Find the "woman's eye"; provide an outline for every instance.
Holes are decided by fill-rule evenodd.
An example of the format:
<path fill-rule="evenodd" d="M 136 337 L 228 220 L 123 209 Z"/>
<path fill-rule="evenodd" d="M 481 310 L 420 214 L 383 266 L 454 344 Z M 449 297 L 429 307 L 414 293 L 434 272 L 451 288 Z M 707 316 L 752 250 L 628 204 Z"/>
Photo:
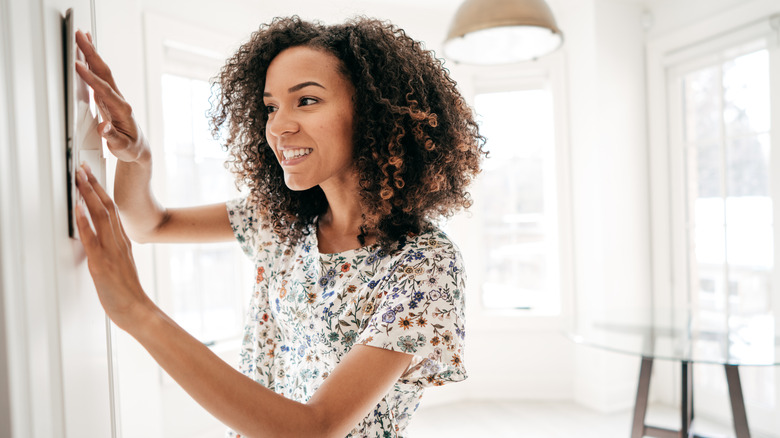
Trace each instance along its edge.
<path fill-rule="evenodd" d="M 270 114 L 276 111 L 277 109 L 276 107 L 268 105 L 267 106 L 266 104 L 265 109 L 266 114 Z"/>
<path fill-rule="evenodd" d="M 300 105 L 303 106 L 311 105 L 312 104 L 317 103 L 317 99 L 309 97 L 305 97 L 300 99 Z"/>

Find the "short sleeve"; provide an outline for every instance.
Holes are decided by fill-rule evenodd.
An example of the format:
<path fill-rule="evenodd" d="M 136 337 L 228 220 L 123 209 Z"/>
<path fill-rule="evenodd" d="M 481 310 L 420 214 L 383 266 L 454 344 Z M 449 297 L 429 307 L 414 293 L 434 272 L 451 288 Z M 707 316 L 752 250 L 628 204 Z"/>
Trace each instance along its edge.
<path fill-rule="evenodd" d="M 401 378 L 399 382 L 425 387 L 463 380 L 467 377 L 463 363 L 465 335 L 464 320 L 464 299 L 465 275 L 460 254 L 448 240 L 443 241 L 432 238 L 407 250 L 386 279 L 375 286 L 377 299 L 376 308 L 357 341 L 361 344 L 413 354 L 412 363 Z"/>
<path fill-rule="evenodd" d="M 254 205 L 246 198 L 239 198 L 227 202 L 226 205 L 228 215 L 233 232 L 244 253 L 252 259 L 255 259 L 261 244 L 261 235 L 260 222 Z"/>

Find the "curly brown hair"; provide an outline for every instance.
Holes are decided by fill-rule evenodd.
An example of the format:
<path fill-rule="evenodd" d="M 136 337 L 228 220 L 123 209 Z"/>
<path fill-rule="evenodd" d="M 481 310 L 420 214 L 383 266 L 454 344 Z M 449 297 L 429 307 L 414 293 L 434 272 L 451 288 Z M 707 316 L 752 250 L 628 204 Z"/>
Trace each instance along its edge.
<path fill-rule="evenodd" d="M 395 25 L 361 16 L 338 25 L 326 25 L 291 17 L 275 19 L 255 32 L 226 63 L 216 79 L 221 89 L 210 114 L 214 136 L 225 126 L 228 133 L 226 144 L 230 157 L 226 165 L 235 175 L 239 186 L 246 186 L 262 217 L 283 240 L 296 242 L 309 231 L 317 216 L 325 212 L 328 205 L 324 193 L 318 186 L 302 191 L 292 191 L 285 185 L 283 171 L 266 139 L 265 131 L 268 118 L 263 100 L 266 72 L 272 60 L 285 49 L 298 46 L 315 48 L 333 54 L 340 60 L 342 72 L 354 87 L 354 165 L 359 178 L 363 222 L 358 239 L 365 245 L 365 235 L 374 232 L 380 245 L 389 246 L 404 240 L 405 236 L 425 231 L 435 219 L 451 216 L 457 209 L 470 207 L 471 199 L 466 188 L 479 171 L 484 142 L 472 112 L 439 59 Z"/>

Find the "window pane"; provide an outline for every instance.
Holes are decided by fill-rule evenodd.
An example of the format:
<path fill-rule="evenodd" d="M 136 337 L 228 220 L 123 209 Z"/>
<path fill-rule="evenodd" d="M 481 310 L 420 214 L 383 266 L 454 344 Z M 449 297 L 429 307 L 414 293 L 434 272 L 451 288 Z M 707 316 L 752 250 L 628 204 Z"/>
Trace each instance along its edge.
<path fill-rule="evenodd" d="M 728 177 L 727 181 L 728 193 L 729 197 L 769 197 L 769 135 L 763 135 L 750 135 L 729 139 L 726 155 Z M 767 213 L 771 215 L 771 209 Z"/>
<path fill-rule="evenodd" d="M 722 154 L 718 143 L 714 142 L 709 142 L 702 144 L 698 144 L 689 149 L 688 157 L 689 195 L 690 199 L 705 198 L 720 198 L 722 195 Z"/>
<path fill-rule="evenodd" d="M 766 277 L 767 295 L 769 294 L 768 283 L 769 270 L 773 267 L 773 225 L 772 200 L 769 194 L 769 136 L 765 135 L 741 137 L 730 141 L 727 151 L 728 173 L 728 188 L 729 196 L 726 200 L 728 263 L 736 268 L 761 271 L 760 276 Z"/>
<path fill-rule="evenodd" d="M 692 291 L 706 302 L 712 302 L 712 308 L 727 309 L 727 290 L 751 302 L 743 304 L 754 309 L 754 304 L 766 303 L 770 293 L 768 272 L 773 266 L 773 233 L 772 202 L 769 196 L 769 135 L 766 131 L 769 125 L 769 91 L 767 53 L 765 49 L 726 60 L 719 64 L 684 75 L 684 111 L 687 146 L 686 161 L 690 259 Z M 753 292 L 743 294 L 747 287 Z M 767 304 L 763 311 L 770 311 Z"/>
<path fill-rule="evenodd" d="M 720 72 L 717 65 L 690 73 L 684 77 L 685 133 L 686 142 L 700 141 L 717 137 L 720 127 L 720 104 L 719 100 L 720 90 Z"/>
<path fill-rule="evenodd" d="M 773 247 L 772 203 L 770 197 L 746 196 L 744 197 L 731 197 L 727 199 L 727 216 L 728 226 L 726 234 L 727 248 L 727 260 L 730 271 L 730 277 L 740 288 L 739 295 L 747 301 L 739 301 L 740 309 L 748 308 L 755 309 L 764 306 L 765 310 L 770 309 L 769 302 L 769 280 L 772 268 L 774 264 Z M 750 293 L 745 290 L 750 288 Z"/>
<path fill-rule="evenodd" d="M 768 51 L 761 50 L 727 61 L 723 65 L 724 109 L 723 113 L 728 137 L 747 133 L 768 132 L 770 124 L 770 103 L 768 98 L 769 82 L 769 62 Z"/>
<path fill-rule="evenodd" d="M 166 153 L 175 153 L 183 155 L 192 154 L 193 138 L 192 119 L 192 98 L 190 90 L 191 80 L 171 75 L 163 75 L 162 80 L 164 129 L 164 143 Z"/>
<path fill-rule="evenodd" d="M 480 116 L 480 131 L 486 138 L 486 149 L 490 152 L 480 179 L 479 207 L 484 217 L 483 229 L 486 271 L 486 279 L 483 288 L 483 304 L 489 308 L 533 308 L 547 306 L 557 298 L 557 282 L 551 278 L 551 263 L 557 263 L 557 254 L 555 249 L 556 231 L 556 219 L 553 210 L 547 205 L 555 200 L 554 176 L 549 170 L 554 159 L 553 112 L 550 92 L 545 89 L 478 94 L 475 100 L 476 111 Z"/>
<path fill-rule="evenodd" d="M 163 101 L 165 165 L 165 187 L 169 204 L 187 206 L 221 202 L 240 196 L 234 186 L 232 176 L 223 166 L 227 154 L 211 136 L 206 113 L 209 107 L 210 85 L 205 81 L 167 74 L 162 77 Z M 247 262 L 235 244 L 188 245 L 165 245 L 165 255 L 159 263 L 158 275 L 170 288 L 172 309 L 167 309 L 175 320 L 198 339 L 208 343 L 240 336 L 243 317 L 244 292 L 249 290 L 243 283 L 240 270 Z"/>

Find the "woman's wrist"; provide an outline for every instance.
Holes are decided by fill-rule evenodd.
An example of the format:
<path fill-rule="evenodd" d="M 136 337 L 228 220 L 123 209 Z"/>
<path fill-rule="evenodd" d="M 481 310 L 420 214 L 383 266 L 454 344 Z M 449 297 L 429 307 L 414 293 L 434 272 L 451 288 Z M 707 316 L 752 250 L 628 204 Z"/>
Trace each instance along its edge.
<path fill-rule="evenodd" d="M 143 145 L 136 159 L 133 163 L 145 166 L 151 165 L 152 158 L 151 149 L 144 139 L 143 141 Z"/>
<path fill-rule="evenodd" d="M 124 317 L 115 321 L 118 327 L 125 331 L 135 338 L 139 340 L 152 335 L 159 330 L 157 328 L 160 322 L 164 320 L 164 315 L 160 309 L 147 297 L 144 301 L 134 304 Z"/>
<path fill-rule="evenodd" d="M 128 175 L 148 175 L 151 173 L 152 163 L 152 155 L 148 146 L 146 146 L 141 148 L 141 150 L 133 160 L 118 159 L 117 164 L 117 175 L 124 173 L 129 172 Z"/>

